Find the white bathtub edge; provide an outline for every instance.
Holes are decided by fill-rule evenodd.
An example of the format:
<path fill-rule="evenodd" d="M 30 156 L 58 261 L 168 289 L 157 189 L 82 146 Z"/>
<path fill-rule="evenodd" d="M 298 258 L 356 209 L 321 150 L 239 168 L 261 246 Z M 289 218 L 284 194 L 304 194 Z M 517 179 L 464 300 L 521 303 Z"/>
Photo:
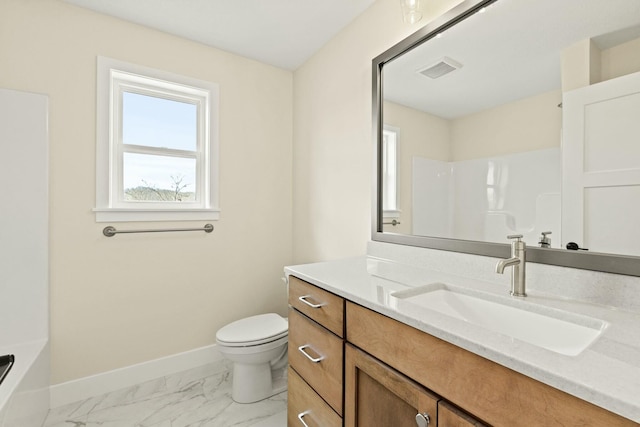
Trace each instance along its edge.
<path fill-rule="evenodd" d="M 49 410 L 49 393 L 50 359 L 49 344 L 47 340 L 36 341 L 18 344 L 0 349 L 0 354 L 15 354 L 16 361 L 2 385 L 2 404 L 0 408 L 0 427 L 40 427 Z"/>
<path fill-rule="evenodd" d="M 164 376 L 194 368 L 221 360 L 222 356 L 215 344 L 181 353 L 101 373 L 50 386 L 51 409 L 128 387 Z"/>

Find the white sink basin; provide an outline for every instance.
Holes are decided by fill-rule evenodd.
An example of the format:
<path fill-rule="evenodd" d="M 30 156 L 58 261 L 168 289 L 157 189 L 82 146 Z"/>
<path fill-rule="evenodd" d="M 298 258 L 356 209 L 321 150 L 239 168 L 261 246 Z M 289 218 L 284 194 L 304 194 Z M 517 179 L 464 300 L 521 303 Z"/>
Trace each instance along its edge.
<path fill-rule="evenodd" d="M 568 312 L 535 305 L 518 299 L 479 292 L 438 283 L 396 292 L 390 295 L 397 300 L 399 310 L 405 304 L 431 310 L 490 330 L 565 355 L 574 356 L 579 354 L 598 338 L 607 325 L 604 321 Z"/>

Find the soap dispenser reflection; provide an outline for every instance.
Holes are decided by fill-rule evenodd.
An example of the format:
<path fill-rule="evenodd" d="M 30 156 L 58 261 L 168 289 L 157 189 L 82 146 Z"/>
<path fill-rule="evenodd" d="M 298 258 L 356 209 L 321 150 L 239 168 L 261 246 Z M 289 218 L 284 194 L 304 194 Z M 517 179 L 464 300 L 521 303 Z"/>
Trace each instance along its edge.
<path fill-rule="evenodd" d="M 541 233 L 541 237 L 539 243 L 540 247 L 543 248 L 550 248 L 551 246 L 551 239 L 547 236 L 553 233 L 550 231 L 545 231 Z"/>

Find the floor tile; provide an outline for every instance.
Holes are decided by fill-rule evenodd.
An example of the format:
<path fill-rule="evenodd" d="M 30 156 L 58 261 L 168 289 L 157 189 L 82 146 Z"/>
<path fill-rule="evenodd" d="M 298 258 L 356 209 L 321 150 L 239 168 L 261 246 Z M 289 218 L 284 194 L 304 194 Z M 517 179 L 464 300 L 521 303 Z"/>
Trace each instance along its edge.
<path fill-rule="evenodd" d="M 284 392 L 265 400 L 251 404 L 238 404 L 231 399 L 231 365 L 225 361 L 222 361 L 180 373 L 171 375 L 110 393 L 60 407 L 51 409 L 42 427 L 286 427 L 287 392 Z"/>

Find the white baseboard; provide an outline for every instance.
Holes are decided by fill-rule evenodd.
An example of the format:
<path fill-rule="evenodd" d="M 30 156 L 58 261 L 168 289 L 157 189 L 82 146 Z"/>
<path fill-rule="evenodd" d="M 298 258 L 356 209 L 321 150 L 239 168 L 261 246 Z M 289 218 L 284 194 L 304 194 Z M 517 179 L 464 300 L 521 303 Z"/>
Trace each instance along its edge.
<path fill-rule="evenodd" d="M 50 386 L 51 408 L 54 408 L 124 388 L 133 386 L 140 383 L 222 360 L 222 356 L 215 344 L 208 346 L 169 356 L 134 365 Z"/>

